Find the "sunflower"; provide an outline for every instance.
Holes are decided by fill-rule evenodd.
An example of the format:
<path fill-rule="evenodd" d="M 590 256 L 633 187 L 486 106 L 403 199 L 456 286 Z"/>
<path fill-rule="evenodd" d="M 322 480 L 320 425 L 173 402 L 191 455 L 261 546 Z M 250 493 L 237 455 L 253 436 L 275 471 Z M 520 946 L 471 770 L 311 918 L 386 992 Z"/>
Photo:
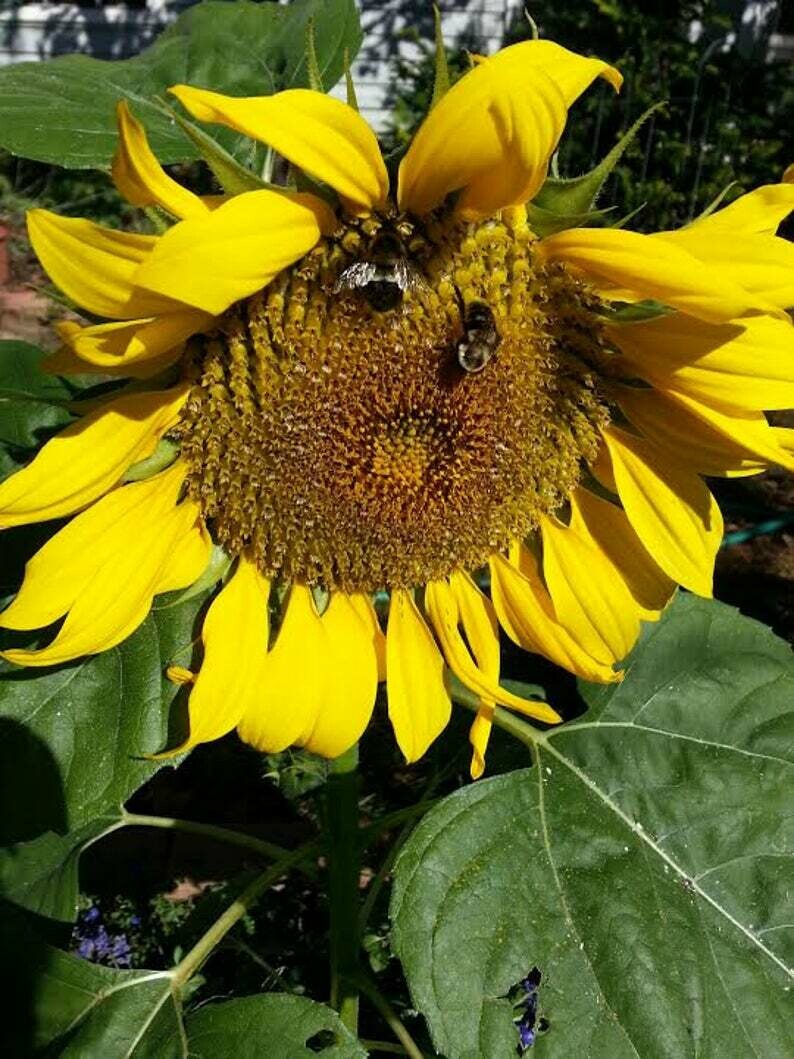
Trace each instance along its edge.
<path fill-rule="evenodd" d="M 64 324 L 50 370 L 115 374 L 135 380 L 49 441 L 29 464 L 0 485 L 0 526 L 73 516 L 28 563 L 22 588 L 0 618 L 7 629 L 34 630 L 64 619 L 48 647 L 4 651 L 12 664 L 47 667 L 115 646 L 143 621 L 156 595 L 225 574 L 204 618 L 197 672 L 172 667 L 171 678 L 189 684 L 189 737 L 172 754 L 232 731 L 263 752 L 298 744 L 332 758 L 361 737 L 385 680 L 389 717 L 404 758 L 419 759 L 451 717 L 450 671 L 480 702 L 471 732 L 473 776 L 481 775 L 495 703 L 552 725 L 561 719 L 547 703 L 520 697 L 499 685 L 499 633 L 589 681 L 615 682 L 644 622 L 658 619 L 678 586 L 708 597 L 723 520 L 702 475 L 752 475 L 773 464 L 794 467 L 790 435 L 768 424 L 763 411 L 794 405 L 794 330 L 783 309 L 794 302 L 794 248 L 773 234 L 794 205 L 793 183 L 764 186 L 678 231 L 644 235 L 619 228 L 579 227 L 538 238 L 526 209 L 543 185 L 571 104 L 597 77 L 621 88 L 616 69 L 544 40 L 517 44 L 477 63 L 431 108 L 391 182 L 375 136 L 355 108 L 311 90 L 289 90 L 265 98 L 233 98 L 182 84 L 170 90 L 192 116 L 262 141 L 290 163 L 311 191 L 265 186 L 230 196 L 198 197 L 164 173 L 127 105 L 118 106 L 119 144 L 112 171 L 117 188 L 132 204 L 164 210 L 175 222 L 160 235 L 130 234 L 35 209 L 28 214 L 31 243 L 54 283 L 102 323 Z"/>

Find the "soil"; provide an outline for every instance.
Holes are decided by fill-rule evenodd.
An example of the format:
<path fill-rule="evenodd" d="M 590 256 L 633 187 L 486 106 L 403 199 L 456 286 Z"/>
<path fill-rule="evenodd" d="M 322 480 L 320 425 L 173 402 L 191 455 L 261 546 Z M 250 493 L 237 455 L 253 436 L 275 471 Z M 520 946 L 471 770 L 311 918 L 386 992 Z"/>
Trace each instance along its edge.
<path fill-rule="evenodd" d="M 26 341 L 51 350 L 55 345 L 52 323 L 65 315 L 62 309 L 55 304 L 46 292 L 47 281 L 34 256 L 23 229 L 7 220 L 0 227 L 0 339 L 13 339 Z"/>

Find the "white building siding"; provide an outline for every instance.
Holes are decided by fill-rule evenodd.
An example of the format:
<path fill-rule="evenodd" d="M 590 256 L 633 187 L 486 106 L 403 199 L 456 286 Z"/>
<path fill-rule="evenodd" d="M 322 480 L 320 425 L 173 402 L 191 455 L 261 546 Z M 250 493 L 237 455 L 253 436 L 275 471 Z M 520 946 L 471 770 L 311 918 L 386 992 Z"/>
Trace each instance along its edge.
<path fill-rule="evenodd" d="M 0 65 L 13 62 L 32 61 L 72 52 L 81 52 L 101 58 L 122 58 L 136 53 L 152 41 L 159 31 L 176 16 L 180 6 L 162 4 L 162 0 L 149 0 L 144 8 L 133 9 L 122 4 L 93 8 L 51 3 L 26 4 L 0 13 Z M 422 0 L 364 0 L 360 5 L 364 44 L 353 65 L 352 71 L 362 112 L 379 129 L 388 121 L 388 91 L 393 78 L 393 63 L 398 54 L 410 59 L 418 54 L 416 45 L 402 36 L 415 27 L 424 39 L 433 39 L 432 6 Z M 514 13 L 522 5 L 520 0 L 441 0 L 445 38 L 451 45 L 462 41 L 486 54 L 496 49 L 503 39 L 505 28 Z M 336 87 L 333 94 L 344 97 L 344 85 Z"/>
<path fill-rule="evenodd" d="M 13 7 L 0 12 L 0 64 L 35 60 L 72 52 L 81 52 L 103 58 L 122 58 L 136 53 L 146 46 L 189 0 L 149 0 L 133 8 L 120 3 L 95 8 L 44 2 Z M 408 59 L 417 57 L 417 46 L 405 37 L 406 31 L 417 30 L 422 40 L 431 41 L 433 30 L 431 0 L 361 0 L 360 5 L 364 42 L 352 70 L 362 111 L 377 129 L 382 129 L 389 117 L 392 99 L 394 60 L 400 55 Z M 492 53 L 502 42 L 507 25 L 524 6 L 524 0 L 440 0 L 445 38 L 450 45 L 462 43 L 484 54 Z M 778 0 L 745 0 L 745 16 L 739 33 L 764 32 L 764 27 L 774 28 L 774 14 Z M 770 58 L 790 58 L 794 53 L 794 36 L 774 32 L 769 39 Z M 335 87 L 334 94 L 343 97 L 344 85 Z"/>

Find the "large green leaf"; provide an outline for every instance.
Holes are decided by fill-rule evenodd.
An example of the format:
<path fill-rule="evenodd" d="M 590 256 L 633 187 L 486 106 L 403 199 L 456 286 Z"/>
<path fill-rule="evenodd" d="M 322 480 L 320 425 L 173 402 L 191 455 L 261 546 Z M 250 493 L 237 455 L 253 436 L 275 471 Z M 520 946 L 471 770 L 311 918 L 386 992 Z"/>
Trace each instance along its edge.
<path fill-rule="evenodd" d="M 9 470 L 14 468 L 16 459 L 22 451 L 36 447 L 51 434 L 69 422 L 73 417 L 65 405 L 73 395 L 64 381 L 40 371 L 40 362 L 47 354 L 35 346 L 24 341 L 0 340 L 0 450 L 9 454 Z"/>
<path fill-rule="evenodd" d="M 96 965 L 44 943 L 31 924 L 30 918 L 0 903 L 0 987 L 3 991 L 3 1055 L 8 1057 L 41 1055 L 87 1059 L 181 1059 L 187 1056 L 179 992 L 172 973 L 159 971 L 119 971 Z"/>
<path fill-rule="evenodd" d="M 188 1054 L 181 1018 L 181 1005 L 168 972 L 122 972 L 98 966 L 55 949 L 47 949 L 46 961 L 35 984 L 36 1044 L 40 1045 L 54 1041 L 53 1053 L 64 1059 L 180 1059 Z"/>
<path fill-rule="evenodd" d="M 9 399 L 59 402 L 67 401 L 73 396 L 73 392 L 64 380 L 41 371 L 41 362 L 48 354 L 33 344 L 19 340 L 0 340 L 0 400 L 5 401 Z"/>
<path fill-rule="evenodd" d="M 14 815 L 3 817 L 2 834 L 5 842 L 26 840 L 48 830 L 73 831 L 118 807 L 161 766 L 142 757 L 161 748 L 167 740 L 170 707 L 177 690 L 164 678 L 164 669 L 171 660 L 189 664 L 198 612 L 206 598 L 206 593 L 176 606 L 155 609 L 135 634 L 114 649 L 58 668 L 43 670 L 20 669 L 4 664 L 0 678 L 0 772 L 5 804 L 14 804 Z"/>
<path fill-rule="evenodd" d="M 439 1051 L 449 1059 L 510 1059 L 518 1044 L 508 992 L 535 964 L 541 970 L 540 1013 L 550 1022 L 531 1054 L 556 1059 L 579 1055 L 594 1059 L 708 1059 L 727 1056 L 790 1057 L 794 1028 L 791 1006 L 792 906 L 791 770 L 794 664 L 790 648 L 765 628 L 728 607 L 684 595 L 644 637 L 620 686 L 582 688 L 591 708 L 585 717 L 536 738 L 535 767 L 481 782 L 451 796 L 426 816 L 398 859 L 392 909 L 395 948 L 402 961 L 416 1006 L 426 1015 Z"/>
<path fill-rule="evenodd" d="M 163 162 L 176 162 L 199 157 L 194 144 L 152 104 L 152 97 L 165 94 L 169 86 L 183 82 L 237 96 L 269 94 L 285 88 L 308 86 L 305 54 L 307 21 L 314 19 L 317 59 L 326 90 L 343 75 L 345 51 L 354 56 L 362 40 L 355 0 L 294 0 L 290 3 L 208 0 L 185 11 L 148 49 L 130 60 L 106 61 L 75 54 L 43 62 L 13 65 L 0 70 L 0 145 L 19 155 L 72 168 L 107 167 L 116 145 L 115 106 L 119 99 L 127 99 L 147 127 L 153 148 Z"/>
<path fill-rule="evenodd" d="M 190 1055 L 196 1059 L 279 1059 L 308 1059 L 319 1054 L 326 1059 L 365 1059 L 367 1053 L 342 1023 L 332 1009 L 303 997 L 271 994 L 255 996 L 204 1006 L 186 1020 Z"/>
<path fill-rule="evenodd" d="M 83 850 L 103 835 L 115 829 L 121 822 L 121 813 L 95 819 L 65 836 L 49 831 L 35 839 L 0 850 L 0 893 L 6 899 L 42 917 L 61 923 L 72 923 L 76 917 L 78 901 L 78 860 Z"/>

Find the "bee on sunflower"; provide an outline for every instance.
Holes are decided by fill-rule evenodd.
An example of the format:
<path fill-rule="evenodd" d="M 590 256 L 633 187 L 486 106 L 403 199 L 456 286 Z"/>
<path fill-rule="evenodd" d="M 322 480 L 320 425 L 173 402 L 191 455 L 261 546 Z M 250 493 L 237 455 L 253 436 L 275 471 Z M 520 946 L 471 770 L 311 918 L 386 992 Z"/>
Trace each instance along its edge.
<path fill-rule="evenodd" d="M 3 652 L 20 666 L 48 666 L 112 648 L 142 623 L 156 595 L 205 580 L 221 552 L 232 564 L 205 615 L 196 672 L 172 669 L 171 677 L 189 683 L 189 736 L 172 754 L 237 730 L 242 740 L 267 753 L 298 744 L 327 757 L 340 756 L 361 737 L 383 681 L 395 738 L 409 763 L 422 755 L 450 718 L 449 671 L 480 700 L 471 732 L 473 777 L 481 776 L 495 704 L 554 725 L 562 718 L 548 703 L 521 698 L 500 685 L 499 629 L 517 644 L 590 681 L 617 682 L 642 623 L 658 619 L 678 586 L 708 597 L 723 519 L 702 475 L 750 475 L 774 464 L 794 468 L 792 435 L 768 423 L 763 411 L 794 406 L 794 328 L 784 309 L 794 303 L 794 248 L 774 234 L 794 205 L 794 183 L 764 186 L 678 231 L 644 235 L 620 228 L 576 227 L 543 237 L 533 230 L 531 203 L 542 187 L 571 105 L 599 76 L 620 90 L 619 71 L 548 41 L 532 40 L 478 61 L 430 110 L 390 181 L 375 135 L 354 107 L 309 89 L 258 98 L 234 98 L 181 84 L 170 91 L 196 120 L 226 126 L 266 144 L 312 181 L 317 193 L 269 186 L 227 196 L 199 197 L 165 174 L 126 103 L 118 106 L 119 143 L 112 170 L 116 186 L 133 205 L 162 209 L 176 222 L 160 235 L 131 234 L 33 209 L 28 220 L 32 245 L 54 284 L 103 323 L 60 325 L 63 348 L 51 358 L 50 371 L 115 374 L 135 381 L 49 441 L 31 463 L 0 485 L 0 527 L 73 516 L 28 563 L 20 591 L 0 617 L 7 629 L 34 630 L 64 620 L 49 646 Z M 377 593 L 389 599 L 384 626 L 372 603 Z M 155 473 L 128 475 L 157 452 Z"/>

